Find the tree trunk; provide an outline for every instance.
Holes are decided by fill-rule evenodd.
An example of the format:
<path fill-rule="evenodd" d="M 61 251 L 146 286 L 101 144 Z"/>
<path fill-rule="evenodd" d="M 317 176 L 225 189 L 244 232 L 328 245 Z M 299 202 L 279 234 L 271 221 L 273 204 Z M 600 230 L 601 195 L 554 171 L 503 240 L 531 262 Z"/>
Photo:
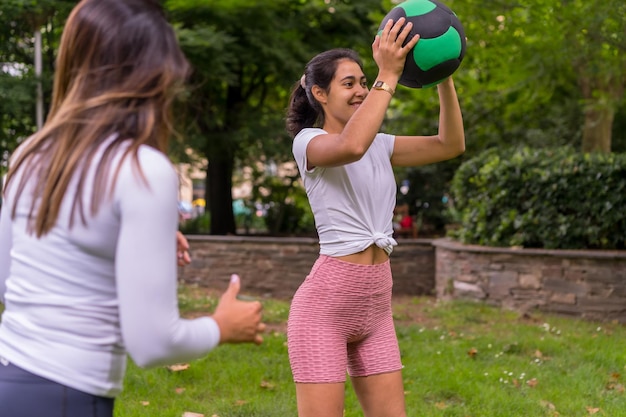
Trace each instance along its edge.
<path fill-rule="evenodd" d="M 611 153 L 611 145 L 612 127 L 614 119 L 615 110 L 610 107 L 601 105 L 588 108 L 585 112 L 585 116 L 582 139 L 582 152 L 596 152 Z"/>
<path fill-rule="evenodd" d="M 207 208 L 210 214 L 210 235 L 221 235 L 236 234 L 236 228 L 232 204 L 232 182 L 234 162 L 234 156 L 230 153 L 224 152 L 219 155 L 208 158 L 208 163 L 206 181 L 206 198 Z"/>
<path fill-rule="evenodd" d="M 612 129 L 614 120 L 616 105 L 623 96 L 625 79 L 621 76 L 604 79 L 600 77 L 592 78 L 584 74 L 585 65 L 578 65 L 580 75 L 578 80 L 582 95 L 586 102 L 584 113 L 585 117 L 582 138 L 582 152 L 600 152 L 611 153 Z"/>

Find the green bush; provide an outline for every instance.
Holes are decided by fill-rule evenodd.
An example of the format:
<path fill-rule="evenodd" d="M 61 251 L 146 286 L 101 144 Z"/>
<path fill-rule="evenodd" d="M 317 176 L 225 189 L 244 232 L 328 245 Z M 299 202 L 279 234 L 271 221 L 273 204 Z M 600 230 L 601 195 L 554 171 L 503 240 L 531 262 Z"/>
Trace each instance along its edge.
<path fill-rule="evenodd" d="M 397 198 L 398 204 L 406 203 L 409 205 L 410 213 L 423 223 L 423 228 L 436 235 L 441 235 L 445 233 L 445 228 L 450 220 L 448 214 L 450 182 L 459 165 L 459 158 L 438 163 L 409 168 L 404 176 L 409 182 L 410 187 L 406 195 L 398 193 Z"/>
<path fill-rule="evenodd" d="M 626 249 L 626 154 L 582 154 L 570 148 L 542 149 L 526 148 L 506 149 L 492 149 L 463 163 L 456 172 L 451 187 L 453 202 L 450 212 L 459 227 L 450 232 L 451 236 L 464 243 L 503 247 L 514 246 L 555 249 Z"/>
<path fill-rule="evenodd" d="M 293 235 L 307 235 L 315 232 L 315 226 L 313 217 L 304 188 L 298 182 L 298 176 L 274 177 L 268 176 L 261 182 L 257 184 L 257 188 L 254 192 L 254 196 L 263 206 L 267 207 L 267 213 L 264 219 L 269 234 L 274 236 Z M 260 192 L 262 188 L 265 192 Z"/>
<path fill-rule="evenodd" d="M 207 212 L 190 219 L 183 222 L 179 225 L 179 230 L 184 234 L 210 234 L 210 214 Z"/>

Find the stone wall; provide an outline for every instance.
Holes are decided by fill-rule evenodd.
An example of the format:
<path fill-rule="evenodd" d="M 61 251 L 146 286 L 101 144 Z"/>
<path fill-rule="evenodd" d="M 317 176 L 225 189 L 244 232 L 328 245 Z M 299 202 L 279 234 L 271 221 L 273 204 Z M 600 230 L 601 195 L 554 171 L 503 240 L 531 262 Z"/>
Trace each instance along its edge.
<path fill-rule="evenodd" d="M 318 255 L 319 247 L 316 238 L 282 238 L 235 236 L 206 236 L 188 235 L 192 260 L 191 264 L 179 269 L 179 278 L 182 282 L 195 283 L 209 288 L 226 289 L 231 273 L 238 273 L 242 281 L 242 292 L 262 296 L 290 299 L 310 270 Z M 394 293 L 406 295 L 434 295 L 434 250 L 429 239 L 401 239 L 391 256 L 392 272 L 394 276 Z"/>
<path fill-rule="evenodd" d="M 570 315 L 597 320 L 616 320 L 626 324 L 626 251 L 556 250 L 499 248 L 465 245 L 446 239 L 439 239 L 432 242 L 436 249 L 436 293 L 438 298 L 473 299 L 523 312 L 534 309 L 554 313 Z"/>
<path fill-rule="evenodd" d="M 476 300 L 522 312 L 538 309 L 542 311 L 598 320 L 615 320 L 626 323 L 626 251 L 578 251 L 499 248 L 465 245 L 446 239 L 401 239 L 391 256 L 391 264 L 394 277 L 394 295 L 435 295 L 441 299 L 467 299 Z M 235 236 L 204 236 L 188 235 L 192 264 L 178 270 L 180 281 L 217 289 L 226 289 L 231 273 L 238 273 L 242 279 L 242 293 L 289 300 L 310 270 L 318 255 L 319 247 L 316 238 L 282 238 Z"/>

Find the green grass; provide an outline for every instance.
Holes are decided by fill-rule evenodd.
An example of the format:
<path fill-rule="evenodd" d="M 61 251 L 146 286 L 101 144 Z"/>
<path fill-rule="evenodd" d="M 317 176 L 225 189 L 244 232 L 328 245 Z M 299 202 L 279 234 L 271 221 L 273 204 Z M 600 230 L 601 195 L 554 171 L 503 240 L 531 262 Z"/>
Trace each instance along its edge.
<path fill-rule="evenodd" d="M 406 297 L 394 301 L 394 313 L 403 358 L 407 411 L 410 417 L 541 417 L 626 416 L 626 326 L 614 323 L 592 323 L 578 319 L 533 313 L 525 316 L 480 304 L 465 302 L 439 303 L 427 297 Z M 186 370 L 173 372 L 165 368 L 139 369 L 130 361 L 123 392 L 116 403 L 115 417 L 165 416 L 180 417 L 187 411 L 210 417 L 287 417 L 296 415 L 295 391 L 288 362 L 284 325 L 288 315 L 289 303 L 277 300 L 263 300 L 265 319 L 271 326 L 263 345 L 223 345 L 202 359 L 191 362 Z M 213 309 L 217 302 L 215 293 L 209 294 L 196 287 L 181 287 L 180 302 L 182 314 L 193 316 Z M 363 416 L 348 381 L 346 385 L 345 417 Z"/>

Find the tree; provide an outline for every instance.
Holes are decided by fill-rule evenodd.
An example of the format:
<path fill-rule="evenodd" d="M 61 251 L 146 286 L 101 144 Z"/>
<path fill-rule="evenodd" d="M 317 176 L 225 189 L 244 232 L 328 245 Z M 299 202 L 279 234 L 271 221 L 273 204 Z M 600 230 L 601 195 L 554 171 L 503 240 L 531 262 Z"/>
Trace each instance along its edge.
<path fill-rule="evenodd" d="M 260 2 L 251 0 L 207 1 L 185 0 L 170 0 L 166 4 L 179 33 L 181 44 L 194 68 L 191 91 L 186 101 L 185 134 L 191 146 L 208 160 L 206 190 L 208 210 L 211 216 L 211 234 L 235 234 L 235 225 L 232 207 L 232 176 L 236 162 L 252 155 L 257 159 L 277 153 L 286 155 L 290 145 L 284 129 L 284 115 L 291 86 L 299 78 L 305 64 L 314 54 L 335 46 L 369 48 L 374 36 L 375 23 L 372 19 L 372 11 L 381 11 L 380 1 L 321 1 L 271 0 Z"/>
<path fill-rule="evenodd" d="M 206 190 L 213 234 L 235 233 L 231 190 L 233 169 L 254 162 L 291 161 L 290 141 L 284 131 L 284 114 L 292 84 L 299 79 L 304 65 L 315 53 L 337 46 L 350 47 L 361 53 L 368 76 L 374 76 L 375 66 L 371 58 L 371 44 L 380 20 L 396 4 L 389 0 L 165 0 L 165 4 L 185 52 L 193 66 L 192 84 L 176 114 L 186 143 L 173 142 L 173 159 L 186 158 L 185 147 L 191 146 L 202 159 L 208 160 Z M 623 116 L 626 111 L 624 95 L 625 63 L 626 5 L 620 0 L 598 2 L 538 0 L 520 0 L 514 4 L 503 0 L 447 0 L 447 4 L 459 15 L 468 36 L 467 54 L 455 77 L 464 115 L 469 156 L 486 148 L 518 143 L 534 146 L 583 144 L 583 150 L 626 148 Z M 49 100 L 55 53 L 62 25 L 76 0 L 4 0 L 0 16 L 0 150 L 4 158 L 35 129 L 36 82 L 42 81 L 44 99 Z M 438 106 L 435 89 L 398 88 L 383 129 L 391 132 L 429 134 L 436 131 Z M 40 80 L 33 75 L 33 34 L 36 27 L 43 28 L 44 71 Z M 429 171 L 417 178 L 435 177 L 440 174 Z M 45 16 L 41 23 L 33 24 L 33 19 Z M 447 165 L 442 175 L 448 175 L 452 168 Z M 398 172 L 399 179 L 406 179 L 406 172 Z"/>
<path fill-rule="evenodd" d="M 584 111 L 585 117 L 582 140 L 582 150 L 586 152 L 593 151 L 611 152 L 612 127 L 617 106 L 623 98 L 626 85 L 626 18 L 626 3 L 619 1 L 590 2 L 576 0 L 568 2 L 561 2 L 555 10 L 554 16 L 564 34 L 563 48 L 569 55 L 571 64 L 576 72 L 580 89 L 584 99 Z M 577 12 L 571 17 L 568 12 L 573 10 Z"/>
<path fill-rule="evenodd" d="M 41 86 L 41 96 L 44 100 L 42 113 L 44 117 L 51 92 L 51 81 L 54 68 L 55 53 L 62 26 L 75 1 L 31 0 L 4 0 L 0 16 L 0 149 L 3 167 L 5 166 L 8 156 L 23 139 L 34 132 L 36 128 L 36 110 L 37 88 Z M 35 51 L 35 33 L 38 29 L 42 34 L 42 55 L 43 70 L 41 76 L 36 76 L 34 69 Z"/>
<path fill-rule="evenodd" d="M 546 120 L 546 114 L 554 115 L 553 109 L 562 106 L 560 101 L 564 96 L 569 102 L 577 101 L 577 109 L 571 109 L 567 114 L 581 114 L 584 121 L 578 128 L 582 151 L 611 152 L 611 138 L 615 112 L 624 102 L 624 89 L 626 81 L 626 4 L 620 0 L 608 0 L 601 2 L 590 2 L 582 0 L 555 1 L 551 0 L 522 0 L 512 3 L 495 0 L 470 1 L 454 2 L 453 6 L 466 14 L 469 27 L 468 36 L 471 44 L 468 48 L 468 56 L 477 55 L 484 67 L 472 68 L 475 79 L 488 88 L 491 83 L 497 84 L 506 97 L 513 98 L 513 103 L 520 111 L 514 112 L 519 120 L 523 120 L 524 111 L 543 104 L 549 105 L 541 119 Z M 489 78 L 485 78 L 482 70 L 499 64 L 501 68 L 488 74 Z M 521 128 L 528 123 L 519 123 Z"/>
<path fill-rule="evenodd" d="M 601 3 L 557 2 L 550 0 L 527 0 L 512 3 L 499 0 L 448 0 L 447 4 L 456 12 L 464 26 L 467 37 L 467 53 L 461 66 L 454 76 L 464 116 L 468 149 L 464 156 L 444 164 L 398 171 L 399 180 L 408 179 L 411 185 L 408 197 L 414 212 L 424 210 L 420 203 L 429 200 L 428 216 L 437 215 L 433 201 L 439 205 L 456 166 L 465 159 L 488 148 L 523 144 L 535 147 L 577 145 L 586 151 L 594 148 L 591 143 L 610 143 L 611 135 L 611 112 L 624 107 L 623 84 L 625 79 L 624 42 L 625 24 L 624 3 L 613 0 Z M 433 89 L 411 90 L 399 88 L 393 103 L 395 109 L 385 127 L 407 132 L 429 134 L 437 131 L 437 95 Z M 612 80 L 613 86 L 602 91 L 600 80 Z M 594 123 L 594 113 L 606 114 L 601 123 Z M 581 37 L 576 34 L 593 31 L 593 36 Z M 619 133 L 621 120 L 612 128 Z M 437 178 L 435 184 L 424 184 L 429 179 Z"/>

